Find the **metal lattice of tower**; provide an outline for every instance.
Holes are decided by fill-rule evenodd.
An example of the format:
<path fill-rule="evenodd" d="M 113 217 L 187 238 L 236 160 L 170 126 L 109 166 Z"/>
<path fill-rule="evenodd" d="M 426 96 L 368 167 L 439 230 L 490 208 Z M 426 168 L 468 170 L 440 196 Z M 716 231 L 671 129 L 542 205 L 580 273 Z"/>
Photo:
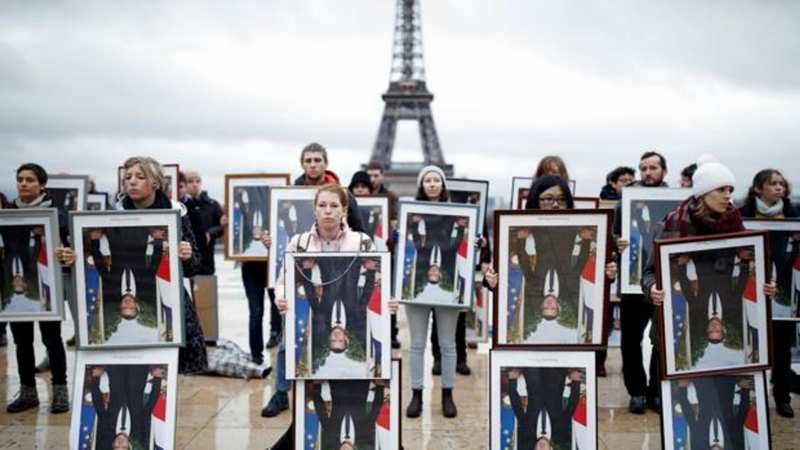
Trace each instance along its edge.
<path fill-rule="evenodd" d="M 386 168 L 390 168 L 398 120 L 414 120 L 418 123 L 425 164 L 434 164 L 442 167 L 446 166 L 435 127 L 430 105 L 433 96 L 426 87 L 422 45 L 421 18 L 419 0 L 397 0 L 389 89 L 382 96 L 385 106 L 377 137 L 372 153 L 371 160 L 380 161 Z"/>

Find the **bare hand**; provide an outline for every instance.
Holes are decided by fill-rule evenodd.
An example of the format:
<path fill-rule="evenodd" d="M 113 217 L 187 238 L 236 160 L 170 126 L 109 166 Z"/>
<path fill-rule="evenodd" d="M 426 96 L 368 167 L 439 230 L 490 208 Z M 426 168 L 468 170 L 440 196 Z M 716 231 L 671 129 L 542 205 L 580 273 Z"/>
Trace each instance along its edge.
<path fill-rule="evenodd" d="M 664 295 L 664 291 L 656 288 L 656 284 L 651 287 L 650 293 L 651 301 L 654 305 L 659 306 L 663 305 Z"/>
<path fill-rule="evenodd" d="M 268 231 L 266 231 L 262 233 L 260 241 L 268 249 L 271 245 L 271 236 Z"/>
<path fill-rule="evenodd" d="M 495 272 L 493 268 L 490 268 L 486 271 L 485 275 L 485 279 L 490 287 L 491 289 L 495 289 L 497 287 L 498 283 L 498 276 L 497 272 Z"/>
<path fill-rule="evenodd" d="M 178 255 L 181 260 L 184 261 L 190 260 L 193 254 L 192 247 L 190 243 L 182 240 L 179 244 Z"/>
<path fill-rule="evenodd" d="M 276 299 L 275 303 L 277 308 L 281 314 L 285 314 L 288 308 L 288 305 L 285 299 L 281 298 L 280 299 Z"/>
<path fill-rule="evenodd" d="M 389 310 L 391 314 L 396 314 L 399 308 L 399 304 L 397 300 L 395 298 L 391 298 L 388 303 Z"/>
<path fill-rule="evenodd" d="M 772 297 L 775 295 L 776 291 L 776 285 L 775 281 L 771 281 L 773 282 L 767 283 L 764 286 L 764 294 L 768 297 Z"/>
<path fill-rule="evenodd" d="M 625 239 L 621 238 L 619 238 L 616 243 L 619 251 L 621 254 L 629 245 L 629 241 Z"/>
<path fill-rule="evenodd" d="M 228 221 L 227 215 L 225 214 L 223 214 L 220 218 L 220 225 L 224 226 L 227 225 Z"/>
<path fill-rule="evenodd" d="M 75 260 L 75 255 L 74 250 L 68 247 L 60 246 L 55 249 L 56 258 L 64 267 L 70 267 L 74 264 Z"/>
<path fill-rule="evenodd" d="M 616 262 L 610 262 L 605 265 L 605 273 L 606 277 L 610 280 L 615 280 L 618 272 L 618 268 Z"/>

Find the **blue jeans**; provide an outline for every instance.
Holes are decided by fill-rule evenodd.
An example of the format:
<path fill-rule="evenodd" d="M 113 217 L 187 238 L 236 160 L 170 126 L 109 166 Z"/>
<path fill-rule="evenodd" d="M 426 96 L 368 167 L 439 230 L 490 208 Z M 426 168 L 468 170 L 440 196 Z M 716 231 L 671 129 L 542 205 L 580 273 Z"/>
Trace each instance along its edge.
<path fill-rule="evenodd" d="M 281 339 L 278 348 L 276 366 L 277 364 L 275 390 L 278 392 L 288 392 L 291 388 L 291 383 L 286 378 L 286 357 L 285 338 L 285 334 L 282 333 Z M 285 323 L 283 327 L 285 330 Z"/>
<path fill-rule="evenodd" d="M 242 278 L 249 308 L 249 342 L 251 355 L 254 360 L 263 361 L 264 342 L 263 333 L 263 322 L 265 293 L 267 281 L 267 263 L 259 261 L 254 262 L 243 262 L 241 268 Z"/>

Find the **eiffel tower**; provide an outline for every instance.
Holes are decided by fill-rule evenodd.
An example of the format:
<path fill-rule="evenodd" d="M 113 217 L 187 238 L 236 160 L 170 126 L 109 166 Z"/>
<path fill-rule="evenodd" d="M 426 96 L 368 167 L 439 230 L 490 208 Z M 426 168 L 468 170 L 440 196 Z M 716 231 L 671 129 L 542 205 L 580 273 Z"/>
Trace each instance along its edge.
<path fill-rule="evenodd" d="M 419 0 L 397 0 L 392 59 L 389 88 L 382 96 L 385 106 L 378 133 L 371 156 L 371 161 L 380 161 L 386 170 L 385 175 L 385 182 L 393 188 L 398 195 L 413 195 L 416 191 L 416 175 L 423 165 L 433 164 L 442 168 L 448 176 L 452 176 L 453 166 L 445 163 L 435 127 L 430 105 L 433 98 L 426 85 L 422 46 L 421 19 Z M 423 162 L 392 162 L 392 154 L 396 135 L 397 123 L 401 120 L 413 120 L 418 122 L 423 154 Z"/>

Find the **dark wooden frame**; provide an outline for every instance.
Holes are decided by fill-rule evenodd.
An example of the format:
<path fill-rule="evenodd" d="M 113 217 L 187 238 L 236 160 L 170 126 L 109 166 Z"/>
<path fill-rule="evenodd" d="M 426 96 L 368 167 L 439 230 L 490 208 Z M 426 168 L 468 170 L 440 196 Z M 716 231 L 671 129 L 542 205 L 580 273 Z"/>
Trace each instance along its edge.
<path fill-rule="evenodd" d="M 586 201 L 588 202 L 590 201 L 594 203 L 594 207 L 592 208 L 577 208 L 576 206 L 576 209 L 599 209 L 599 205 L 600 201 L 599 197 L 583 196 L 574 196 L 573 199 L 574 202 L 582 201 Z"/>
<path fill-rule="evenodd" d="M 478 192 L 482 194 L 481 202 L 478 205 L 479 209 L 478 218 L 478 235 L 483 237 L 486 231 L 485 229 L 486 219 L 488 212 L 488 200 L 490 184 L 488 180 L 461 178 L 451 178 L 447 180 L 447 188 L 448 192 Z M 480 191 L 464 189 L 454 189 L 450 186 L 457 183 L 463 183 L 479 185 L 485 185 L 485 191 Z"/>
<path fill-rule="evenodd" d="M 492 360 L 493 356 L 496 351 L 513 353 L 514 351 L 519 353 L 526 352 L 548 353 L 546 349 L 532 348 L 523 348 L 518 347 L 514 348 L 494 348 L 489 351 L 489 368 L 488 372 L 489 390 L 489 418 L 488 416 L 489 427 L 488 436 L 489 444 L 488 448 L 493 449 L 492 435 L 493 425 L 492 415 L 493 401 L 492 395 L 493 379 L 494 374 Z M 600 419 L 598 415 L 599 409 L 599 387 L 597 381 L 597 360 L 593 361 L 595 371 L 593 372 L 595 391 L 594 395 L 595 399 L 595 417 L 596 421 L 595 430 L 595 441 L 599 447 L 600 442 L 599 437 L 599 431 Z M 588 349 L 577 350 L 565 349 L 562 351 L 553 351 L 551 353 L 595 353 Z M 588 389 L 588 379 L 589 375 L 587 372 L 587 391 Z M 591 356 L 594 360 L 594 354 Z"/>
<path fill-rule="evenodd" d="M 726 369 L 698 370 L 676 374 L 667 374 L 667 360 L 665 348 L 666 340 L 664 325 L 664 309 L 663 305 L 656 306 L 658 344 L 662 350 L 659 354 L 659 370 L 662 380 L 668 380 L 686 378 L 705 375 L 719 375 L 758 371 L 770 368 L 773 360 L 772 337 L 772 327 L 769 323 L 771 315 L 771 298 L 765 295 L 766 321 L 766 344 L 767 350 L 766 363 Z M 654 255 L 656 279 L 656 288 L 663 291 L 663 285 L 661 259 L 665 247 L 678 244 L 695 243 L 761 236 L 764 253 L 764 266 L 765 279 L 763 283 L 770 279 L 770 259 L 768 241 L 768 235 L 766 231 L 743 231 L 741 232 L 667 239 L 654 239 Z M 763 284 L 756 287 L 757 291 L 763 289 Z"/>
<path fill-rule="evenodd" d="M 290 182 L 290 173 L 237 173 L 235 174 L 225 174 L 224 187 L 224 196 L 223 209 L 228 218 L 228 223 L 224 227 L 223 237 L 224 251 L 223 255 L 225 260 L 240 261 L 268 261 L 268 255 L 264 257 L 241 256 L 231 255 L 229 246 L 228 237 L 231 217 L 229 209 L 232 205 L 228 204 L 230 192 L 230 181 L 238 179 L 265 178 L 269 178 L 284 179 L 286 183 L 285 186 L 288 186 Z M 268 229 L 269 221 L 269 215 L 265 218 L 265 229 Z M 267 203 L 266 208 L 268 215 L 270 209 Z M 265 187 L 270 188 L 270 186 Z"/>
<path fill-rule="evenodd" d="M 764 408 L 766 420 L 766 424 L 759 423 L 759 427 L 766 426 L 766 434 L 769 445 L 768 450 L 772 449 L 772 442 L 769 405 L 769 392 L 766 377 L 766 372 L 762 371 L 755 371 L 751 372 L 742 372 L 731 374 L 724 374 L 728 376 L 743 375 L 753 375 L 754 379 L 754 385 L 759 382 L 760 377 L 764 392 Z M 673 448 L 672 443 L 666 443 L 666 433 L 665 414 L 659 414 L 660 428 L 660 438 L 663 449 Z M 670 383 L 678 380 L 662 380 L 659 382 L 662 393 L 666 383 Z M 666 410 L 671 410 L 672 405 L 666 405 L 662 404 L 662 408 Z M 705 377 L 706 375 L 694 376 L 689 379 Z M 674 414 L 670 412 L 670 418 L 674 418 Z"/>
<path fill-rule="evenodd" d="M 607 221 L 606 246 L 606 257 L 602 265 L 614 262 L 612 240 L 613 210 L 604 210 L 573 209 L 569 210 L 494 210 L 494 231 L 493 268 L 499 275 L 501 220 L 503 216 L 553 216 L 572 215 L 581 216 L 590 215 L 605 216 Z M 603 293 L 603 314 L 600 315 L 602 324 L 601 331 L 601 343 L 597 344 L 507 344 L 498 342 L 499 325 L 499 306 L 500 302 L 499 285 L 493 290 L 493 303 L 492 344 L 493 348 L 518 348 L 570 350 L 574 351 L 587 350 L 602 350 L 607 347 L 608 325 L 605 319 L 605 313 L 611 305 L 609 299 L 611 281 L 603 274 L 604 284 Z"/>

